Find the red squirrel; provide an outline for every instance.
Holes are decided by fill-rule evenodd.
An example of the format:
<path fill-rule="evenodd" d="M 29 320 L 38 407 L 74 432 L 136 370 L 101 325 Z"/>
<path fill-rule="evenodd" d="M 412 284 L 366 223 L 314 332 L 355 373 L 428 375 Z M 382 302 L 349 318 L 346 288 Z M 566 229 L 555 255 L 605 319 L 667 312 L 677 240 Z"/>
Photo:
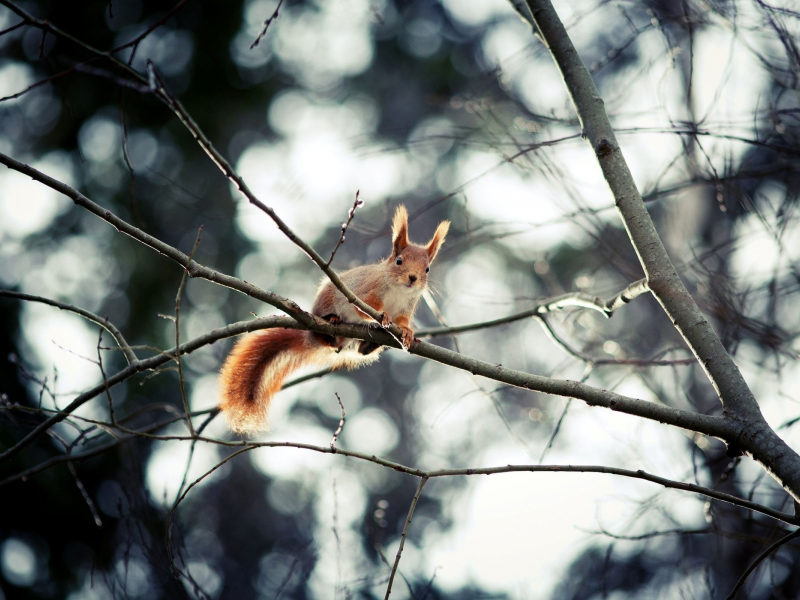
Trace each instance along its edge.
<path fill-rule="evenodd" d="M 281 388 L 288 375 L 301 367 L 313 364 L 328 365 L 331 369 L 354 368 L 376 361 L 383 347 L 375 343 L 293 329 L 268 329 L 249 334 L 236 343 L 221 370 L 221 409 L 230 428 L 237 433 L 252 434 L 266 429 L 266 416 L 272 398 Z M 373 264 L 356 267 L 341 274 L 341 279 L 355 295 L 377 311 L 382 312 L 382 327 L 394 322 L 402 331 L 401 342 L 409 348 L 414 338 L 410 322 L 419 299 L 426 288 L 430 266 L 449 231 L 450 221 L 441 221 L 429 243 L 423 246 L 410 242 L 408 236 L 408 215 L 404 205 L 399 205 L 395 212 L 392 229 L 392 251 L 388 259 Z M 374 323 L 373 319 L 349 302 L 330 281 L 324 281 L 317 291 L 312 313 L 332 323 Z"/>

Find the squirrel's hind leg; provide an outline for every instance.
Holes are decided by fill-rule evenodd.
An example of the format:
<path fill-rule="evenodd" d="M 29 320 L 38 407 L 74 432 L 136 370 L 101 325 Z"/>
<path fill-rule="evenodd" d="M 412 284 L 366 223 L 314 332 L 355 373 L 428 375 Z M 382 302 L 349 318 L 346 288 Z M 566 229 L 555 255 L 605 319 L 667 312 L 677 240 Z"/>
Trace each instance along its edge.
<path fill-rule="evenodd" d="M 361 341 L 358 347 L 358 353 L 362 355 L 368 355 L 374 352 L 381 347 L 381 345 L 373 342 Z"/>
<path fill-rule="evenodd" d="M 344 338 L 342 338 L 326 334 L 313 332 L 312 335 L 316 341 L 317 341 L 322 345 L 341 351 L 344 342 Z M 333 313 L 320 317 L 323 319 L 334 325 L 341 323 L 342 319 L 337 315 Z"/>

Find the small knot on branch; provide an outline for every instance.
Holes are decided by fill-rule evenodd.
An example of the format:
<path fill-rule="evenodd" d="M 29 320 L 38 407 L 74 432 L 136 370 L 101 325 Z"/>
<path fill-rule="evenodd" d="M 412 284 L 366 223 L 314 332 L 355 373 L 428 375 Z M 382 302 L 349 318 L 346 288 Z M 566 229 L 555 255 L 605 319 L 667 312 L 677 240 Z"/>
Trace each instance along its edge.
<path fill-rule="evenodd" d="M 602 158 L 607 156 L 611 154 L 615 149 L 613 145 L 605 138 L 602 137 L 595 150 L 598 157 Z"/>

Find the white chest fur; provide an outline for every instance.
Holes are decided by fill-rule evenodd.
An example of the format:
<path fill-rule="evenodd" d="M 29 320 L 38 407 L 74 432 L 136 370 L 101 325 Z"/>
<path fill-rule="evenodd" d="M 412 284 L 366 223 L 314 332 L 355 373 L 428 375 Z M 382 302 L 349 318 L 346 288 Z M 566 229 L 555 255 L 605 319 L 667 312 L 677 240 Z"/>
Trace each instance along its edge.
<path fill-rule="evenodd" d="M 414 308 L 422 293 L 423 289 L 419 287 L 409 287 L 404 285 L 395 286 L 391 293 L 387 295 L 383 310 L 388 313 L 393 320 L 399 315 L 403 314 L 408 315 L 412 313 Z"/>

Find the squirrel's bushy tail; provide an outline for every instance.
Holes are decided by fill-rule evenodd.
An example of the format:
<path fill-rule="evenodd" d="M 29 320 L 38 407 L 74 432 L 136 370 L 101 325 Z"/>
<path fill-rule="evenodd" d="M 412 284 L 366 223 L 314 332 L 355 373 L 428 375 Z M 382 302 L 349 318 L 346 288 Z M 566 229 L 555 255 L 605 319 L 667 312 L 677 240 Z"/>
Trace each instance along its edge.
<path fill-rule="evenodd" d="M 236 343 L 221 370 L 221 398 L 220 407 L 231 429 L 237 433 L 250 434 L 266 429 L 266 416 L 271 399 L 281 388 L 286 377 L 292 372 L 315 361 L 320 348 L 319 344 L 314 344 L 305 331 L 290 329 L 270 329 L 249 334 Z"/>

